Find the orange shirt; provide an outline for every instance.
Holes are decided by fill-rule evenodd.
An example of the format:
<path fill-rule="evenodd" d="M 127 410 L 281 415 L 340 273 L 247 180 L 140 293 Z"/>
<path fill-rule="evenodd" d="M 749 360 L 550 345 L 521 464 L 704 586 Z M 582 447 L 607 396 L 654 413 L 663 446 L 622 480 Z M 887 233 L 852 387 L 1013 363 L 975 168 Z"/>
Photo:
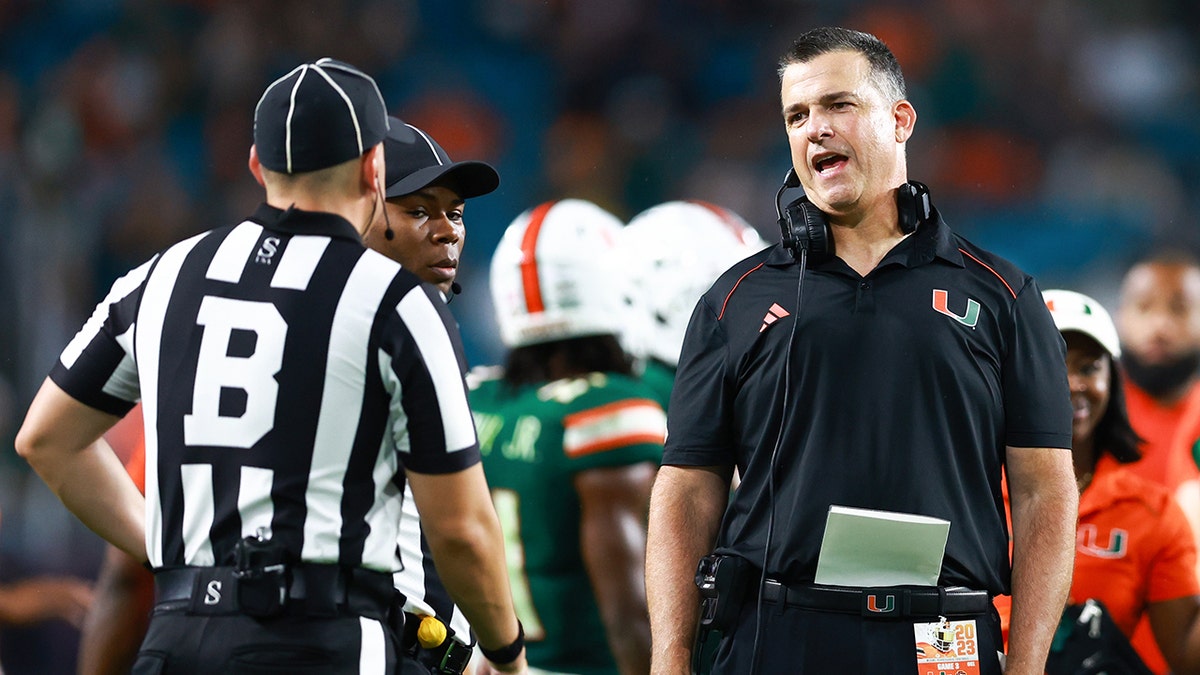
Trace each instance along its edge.
<path fill-rule="evenodd" d="M 1197 473 L 1197 455 L 1200 455 L 1200 395 L 1195 395 L 1200 389 L 1199 384 L 1185 400 L 1185 407 L 1181 415 L 1171 446 L 1171 459 L 1174 464 L 1172 475 L 1193 476 L 1179 483 L 1174 491 L 1176 499 L 1189 519 L 1198 550 L 1200 550 L 1200 473 Z M 1146 626 L 1139 626 L 1137 638 L 1149 630 Z M 1200 575 L 1200 561 L 1198 561 L 1197 574 Z"/>
<path fill-rule="evenodd" d="M 1185 406 L 1182 412 L 1171 444 L 1173 456 L 1190 459 L 1194 469 L 1200 461 L 1200 384 L 1197 384 L 1185 400 Z"/>
<path fill-rule="evenodd" d="M 1187 406 L 1182 415 L 1172 443 L 1172 454 L 1177 461 L 1183 465 L 1177 470 L 1185 474 L 1190 471 L 1196 471 L 1200 458 L 1200 396 L 1191 396 L 1187 402 Z M 1200 472 L 1189 480 L 1182 481 L 1176 488 L 1175 496 L 1191 522 L 1198 548 L 1200 550 Z"/>
<path fill-rule="evenodd" d="M 1148 604 L 1200 594 L 1200 582 L 1196 574 L 1196 546 L 1185 514 L 1167 490 L 1133 473 L 1106 455 L 1098 463 L 1092 482 L 1081 496 L 1077 529 L 1076 555 L 1069 602 L 1076 604 L 1093 597 L 1104 603 L 1117 626 L 1128 636 L 1132 635 Z M 1165 664 L 1152 641 L 1153 652 L 1144 651 L 1145 645 L 1135 644 L 1143 658 L 1157 672 L 1166 672 Z M 995 600 L 1007 636 L 1011 598 L 1001 595 Z"/>
<path fill-rule="evenodd" d="M 134 451 L 129 460 L 125 465 L 125 469 L 141 492 L 145 494 L 145 446 L 143 441 L 135 447 Z"/>
<path fill-rule="evenodd" d="M 105 434 L 105 439 L 124 463 L 125 469 L 141 492 L 145 493 L 145 442 L 142 409 L 140 404 L 134 408 Z"/>
<path fill-rule="evenodd" d="M 1200 431 L 1200 382 L 1194 384 L 1180 402 L 1169 406 L 1161 405 L 1126 377 L 1124 381 L 1129 415 L 1133 428 L 1146 441 L 1141 447 L 1143 459 L 1129 466 L 1135 472 L 1166 487 L 1173 492 L 1189 519 L 1194 540 L 1200 547 L 1200 513 L 1196 510 L 1200 502 L 1200 472 L 1192 454 L 1192 445 Z M 1151 668 L 1157 672 L 1166 672 L 1166 667 L 1154 641 L 1148 618 L 1143 618 L 1134 635 L 1133 643 Z M 1190 433 L 1192 444 L 1184 440 Z"/>
<path fill-rule="evenodd" d="M 1200 583 L 1196 575 L 1196 549 L 1186 517 L 1171 494 L 1126 470 L 1109 457 L 1104 457 L 1098 465 L 1093 482 L 1081 497 L 1074 575 L 1071 591 L 1071 602 L 1076 603 L 1092 597 L 1102 600 L 1123 632 L 1131 634 L 1147 603 L 1161 602 L 1200 594 Z"/>
<path fill-rule="evenodd" d="M 1200 477 L 1200 470 L 1192 460 L 1189 447 L 1185 463 L 1184 451 L 1174 444 L 1185 410 L 1200 406 L 1200 382 L 1195 383 L 1181 401 L 1169 406 L 1161 405 L 1127 377 L 1123 380 L 1129 418 L 1134 429 L 1145 442 L 1140 448 L 1143 456 L 1141 460 L 1127 466 L 1136 473 L 1166 487 L 1173 492 L 1182 483 Z"/>

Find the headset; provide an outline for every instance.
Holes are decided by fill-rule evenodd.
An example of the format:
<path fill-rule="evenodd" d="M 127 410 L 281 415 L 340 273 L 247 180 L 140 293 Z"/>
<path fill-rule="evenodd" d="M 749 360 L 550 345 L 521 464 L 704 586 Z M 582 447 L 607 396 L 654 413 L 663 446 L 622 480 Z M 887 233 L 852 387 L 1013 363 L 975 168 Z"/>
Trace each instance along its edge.
<path fill-rule="evenodd" d="M 763 592 L 767 576 L 767 565 L 774 528 L 776 467 L 789 405 L 793 348 L 801 313 L 804 281 L 809 259 L 819 262 L 833 256 L 833 239 L 826 214 L 819 210 L 806 196 L 801 196 L 783 209 L 780 202 L 786 190 L 800 187 L 800 181 L 793 167 L 787 173 L 775 199 L 782 244 L 799 263 L 795 305 L 784 366 L 783 390 L 780 402 L 780 420 L 769 462 L 768 477 L 768 495 L 770 506 L 758 586 L 755 629 L 750 674 L 757 675 L 759 667 L 759 642 L 761 633 L 763 605 Z M 914 180 L 898 187 L 896 197 L 899 227 L 905 236 L 915 232 L 918 226 L 933 216 L 928 187 Z"/>
<path fill-rule="evenodd" d="M 794 168 L 789 170 L 775 199 L 782 243 L 798 260 L 801 250 L 807 251 L 808 257 L 815 262 L 830 258 L 833 254 L 833 240 L 826 215 L 822 212 L 805 196 L 796 199 L 785 208 L 781 207 L 780 202 L 785 191 L 801 186 Z M 919 225 L 932 217 L 932 209 L 928 186 L 916 181 L 909 181 L 897 188 L 896 199 L 899 226 L 902 233 L 906 235 L 915 232 Z"/>

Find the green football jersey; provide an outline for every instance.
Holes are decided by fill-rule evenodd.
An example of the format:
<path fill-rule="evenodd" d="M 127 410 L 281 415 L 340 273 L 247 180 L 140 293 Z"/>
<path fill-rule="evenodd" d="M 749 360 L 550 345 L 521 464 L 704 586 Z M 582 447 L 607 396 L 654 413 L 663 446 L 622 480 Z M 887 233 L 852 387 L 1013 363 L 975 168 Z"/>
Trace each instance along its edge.
<path fill-rule="evenodd" d="M 661 461 L 666 414 L 644 383 L 626 376 L 602 373 L 513 389 L 502 382 L 493 369 L 491 380 L 472 373 L 470 402 L 477 426 L 484 468 L 504 533 L 512 593 L 527 638 L 527 655 L 530 665 L 541 669 L 585 675 L 617 672 L 581 552 L 580 502 L 573 483 L 573 474 L 592 469 Z"/>
<path fill-rule="evenodd" d="M 656 359 L 649 358 L 644 361 L 640 379 L 653 390 L 655 398 L 666 411 L 668 409 L 669 399 L 676 373 L 676 369 Z"/>

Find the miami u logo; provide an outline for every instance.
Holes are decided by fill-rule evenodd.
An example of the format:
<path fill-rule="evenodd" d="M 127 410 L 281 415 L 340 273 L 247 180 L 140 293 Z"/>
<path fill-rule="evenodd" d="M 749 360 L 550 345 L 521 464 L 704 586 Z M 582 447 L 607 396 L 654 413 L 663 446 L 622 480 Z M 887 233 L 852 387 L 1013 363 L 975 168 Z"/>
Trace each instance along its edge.
<path fill-rule="evenodd" d="M 941 289 L 933 289 L 932 302 L 933 308 L 938 312 L 952 318 L 961 324 L 974 329 L 977 324 L 981 307 L 975 299 L 967 298 L 966 312 L 962 315 L 957 314 L 949 309 L 948 302 L 948 291 Z"/>
<path fill-rule="evenodd" d="M 876 613 L 889 613 L 895 611 L 895 595 L 884 595 L 884 606 L 879 608 L 878 596 L 874 594 L 867 595 L 866 606 L 869 611 Z"/>
<path fill-rule="evenodd" d="M 1118 528 L 1114 528 L 1109 532 L 1107 546 L 1100 546 L 1097 526 L 1093 524 L 1085 524 L 1079 526 L 1077 534 L 1077 551 L 1095 557 L 1109 559 L 1121 558 L 1126 555 L 1128 546 L 1128 531 Z"/>

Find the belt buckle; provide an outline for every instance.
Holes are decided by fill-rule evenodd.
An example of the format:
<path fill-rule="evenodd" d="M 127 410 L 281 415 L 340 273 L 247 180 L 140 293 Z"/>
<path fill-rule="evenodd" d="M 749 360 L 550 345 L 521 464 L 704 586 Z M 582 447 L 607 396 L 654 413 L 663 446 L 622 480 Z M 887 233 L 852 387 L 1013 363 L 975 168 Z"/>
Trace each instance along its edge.
<path fill-rule="evenodd" d="M 892 618 L 900 616 L 903 610 L 902 603 L 902 594 L 898 589 L 890 588 L 865 588 L 860 592 L 861 606 L 861 616 L 868 618 Z"/>

